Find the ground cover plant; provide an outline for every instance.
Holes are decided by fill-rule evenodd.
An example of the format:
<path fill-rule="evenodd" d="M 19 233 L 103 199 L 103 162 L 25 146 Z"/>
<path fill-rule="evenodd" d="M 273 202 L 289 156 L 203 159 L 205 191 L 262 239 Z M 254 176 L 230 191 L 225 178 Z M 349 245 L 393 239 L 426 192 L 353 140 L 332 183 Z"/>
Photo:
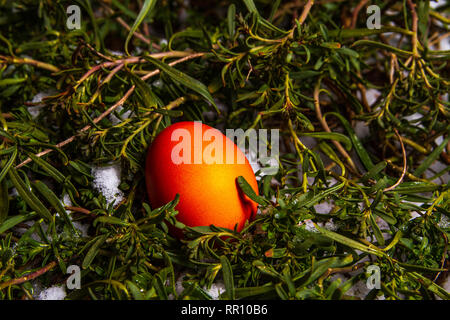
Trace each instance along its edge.
<path fill-rule="evenodd" d="M 450 293 L 445 288 L 448 271 L 449 205 L 449 52 L 448 48 L 450 3 L 443 1 L 347 1 L 343 0 L 289 1 L 196 1 L 166 0 L 116 1 L 2 0 L 0 6 L 0 298 L 4 299 L 36 299 L 40 289 L 66 285 L 71 265 L 80 267 L 80 289 L 67 290 L 66 299 L 212 299 L 210 288 L 222 284 L 220 299 L 449 299 Z M 176 199 L 157 209 L 148 201 L 144 178 L 146 149 L 156 134 L 173 122 L 196 119 L 216 128 L 280 129 L 280 153 L 277 173 L 268 175 L 257 170 L 260 196 L 253 195 L 245 181 L 239 180 L 242 191 L 259 203 L 259 214 L 240 233 L 211 226 L 191 229 L 176 222 Z M 186 230 L 185 239 L 179 240 L 167 233 L 169 223 Z M 379 269 L 380 285 L 367 288 L 371 266 Z M 369 27 L 379 13 L 379 26 Z M 107 182 L 98 178 L 106 170 Z"/>

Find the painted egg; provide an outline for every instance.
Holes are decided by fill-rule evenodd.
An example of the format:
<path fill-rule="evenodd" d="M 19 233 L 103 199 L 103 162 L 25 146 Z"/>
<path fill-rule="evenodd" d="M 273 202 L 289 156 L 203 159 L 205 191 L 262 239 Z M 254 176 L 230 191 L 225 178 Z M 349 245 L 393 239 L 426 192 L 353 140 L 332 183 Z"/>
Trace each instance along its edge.
<path fill-rule="evenodd" d="M 234 142 L 218 130 L 199 122 L 189 122 L 185 121 L 173 124 L 161 131 L 154 140 L 148 150 L 146 161 L 146 183 L 150 202 L 153 209 L 172 201 L 178 193 L 181 199 L 175 209 L 179 212 L 176 219 L 189 227 L 213 225 L 224 228 L 242 230 L 246 221 L 253 218 L 257 210 L 257 204 L 246 196 L 240 189 L 237 182 L 238 176 L 243 176 L 258 195 L 257 181 L 251 166 L 245 155 Z"/>

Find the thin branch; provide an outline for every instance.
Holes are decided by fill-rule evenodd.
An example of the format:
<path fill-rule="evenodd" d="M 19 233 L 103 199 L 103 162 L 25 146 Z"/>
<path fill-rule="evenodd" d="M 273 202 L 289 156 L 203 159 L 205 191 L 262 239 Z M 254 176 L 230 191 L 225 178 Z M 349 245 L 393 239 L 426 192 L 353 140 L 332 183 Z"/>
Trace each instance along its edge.
<path fill-rule="evenodd" d="M 109 108 L 98 117 L 93 120 L 93 124 L 97 124 L 99 122 L 107 116 L 112 112 L 119 106 L 123 104 L 133 92 L 135 88 L 134 84 L 125 94 L 119 101 Z M 83 133 L 91 128 L 91 123 L 82 128 L 78 133 L 63 141 L 59 143 L 54 147 L 61 148 L 75 140 L 75 138 L 79 136 Z M 182 58 L 172 62 L 168 65 L 172 66 L 204 55 L 204 53 L 197 53 Z M 160 73 L 160 69 L 158 69 L 140 78 L 144 81 L 153 76 Z M 37 157 L 41 157 L 54 151 L 54 149 L 47 149 L 35 155 Z M 31 158 L 27 158 L 27 159 L 15 167 L 17 169 L 31 162 Z"/>
<path fill-rule="evenodd" d="M 91 211 L 84 208 L 78 207 L 68 206 L 63 207 L 67 210 L 75 212 L 82 213 L 86 215 L 92 215 Z"/>
<path fill-rule="evenodd" d="M 180 63 L 205 55 L 205 53 L 195 53 L 197 54 L 192 54 L 188 56 L 182 58 L 172 62 L 167 65 L 172 66 L 173 66 Z M 153 76 L 160 73 L 160 70 L 158 69 L 146 75 L 141 78 L 144 81 Z"/>
<path fill-rule="evenodd" d="M 151 43 L 152 47 L 158 50 L 162 49 L 159 45 L 153 42 L 145 36 L 136 30 L 133 34 L 136 37 L 148 45 Z M 120 17 L 116 17 L 115 20 L 129 32 L 132 28 Z M 99 3 L 110 13 L 108 14 L 114 15 L 115 11 L 102 1 Z"/>
<path fill-rule="evenodd" d="M 383 192 L 386 192 L 395 189 L 403 180 L 407 170 L 407 161 L 405 148 L 401 137 L 396 128 L 393 128 L 394 131 L 401 145 L 402 150 L 403 162 L 403 168 L 402 173 L 400 177 L 396 183 L 390 187 L 384 189 Z"/>
<path fill-rule="evenodd" d="M 14 117 L 12 114 L 8 113 L 2 113 L 1 116 L 5 119 L 13 119 Z"/>
<path fill-rule="evenodd" d="M 305 5 L 299 19 L 298 18 L 299 25 L 302 25 L 306 19 L 311 9 L 314 4 L 314 0 L 308 0 L 308 1 Z M 290 38 L 292 38 L 297 27 L 297 25 L 295 25 L 290 32 L 288 36 Z"/>
<path fill-rule="evenodd" d="M 352 19 L 350 28 L 353 29 L 356 27 L 356 26 L 358 15 L 361 9 L 367 4 L 368 0 L 361 0 L 358 4 L 353 11 L 352 15 Z"/>
<path fill-rule="evenodd" d="M 303 10 L 299 19 L 299 24 L 302 25 L 306 19 L 311 9 L 314 4 L 314 0 L 308 0 L 308 1 L 305 6 Z"/>
<path fill-rule="evenodd" d="M 117 108 L 118 106 L 123 104 L 135 89 L 135 85 L 133 85 L 125 94 L 119 101 L 109 108 L 98 117 L 92 121 L 96 124 L 106 117 L 109 114 Z M 75 140 L 75 138 L 91 128 L 91 125 L 87 125 L 81 129 L 78 133 L 63 141 L 59 143 L 54 147 L 61 148 Z M 37 157 L 41 157 L 52 152 L 54 149 L 47 149 L 35 155 Z M 31 162 L 31 158 L 27 158 L 27 159 L 15 167 L 17 169 Z"/>
<path fill-rule="evenodd" d="M 55 267 L 58 263 L 54 261 L 44 267 L 34 272 L 22 277 L 10 280 L 0 284 L 0 290 L 1 290 L 10 286 L 23 283 L 36 278 L 44 274 Z"/>
<path fill-rule="evenodd" d="M 314 103 L 315 107 L 316 115 L 322 127 L 325 131 L 330 133 L 332 132 L 324 118 L 321 111 L 319 96 L 320 90 L 320 81 L 318 81 L 315 87 L 314 92 Z M 349 155 L 338 141 L 334 140 L 332 140 L 332 142 L 345 159 L 347 162 L 355 172 L 359 172 L 358 171 L 354 163 Z"/>
<path fill-rule="evenodd" d="M 418 49 L 417 51 L 418 44 L 418 40 L 417 36 L 418 30 L 418 17 L 415 9 L 416 5 L 411 1 L 413 0 L 407 0 L 409 6 L 411 11 L 412 19 L 412 33 L 413 31 L 412 40 L 412 50 L 414 57 L 418 57 Z"/>
<path fill-rule="evenodd" d="M 135 31 L 133 35 L 135 36 L 148 45 L 151 43 L 152 47 L 158 50 L 162 48 L 157 44 L 154 42 L 152 42 L 143 35 L 137 31 Z M 132 29 L 130 27 L 122 18 L 118 17 L 117 16 L 116 21 L 129 31 Z"/>
<path fill-rule="evenodd" d="M 75 88 L 90 76 L 94 73 L 98 71 L 103 68 L 115 67 L 115 66 L 123 64 L 128 64 L 143 63 L 147 61 L 143 58 L 139 57 L 129 57 L 129 58 L 114 60 L 116 61 L 110 61 L 104 62 L 93 67 L 86 72 L 77 82 Z M 192 53 L 183 51 L 170 51 L 166 52 L 161 52 L 148 55 L 156 59 L 166 58 L 173 57 L 171 58 L 180 57 L 184 57 L 192 55 Z"/>
<path fill-rule="evenodd" d="M 34 66 L 43 69 L 53 72 L 58 72 L 61 70 L 60 69 L 53 65 L 39 61 L 30 58 L 26 58 L 8 57 L 0 55 L 0 61 L 2 60 L 7 63 L 12 64 L 26 64 Z"/>

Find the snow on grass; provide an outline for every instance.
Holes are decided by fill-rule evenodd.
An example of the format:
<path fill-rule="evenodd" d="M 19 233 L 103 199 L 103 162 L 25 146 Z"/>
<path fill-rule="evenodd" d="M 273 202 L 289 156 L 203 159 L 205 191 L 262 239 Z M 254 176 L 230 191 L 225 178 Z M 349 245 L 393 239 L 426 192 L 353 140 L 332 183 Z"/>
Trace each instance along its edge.
<path fill-rule="evenodd" d="M 121 182 L 121 169 L 119 164 L 115 164 L 110 166 L 104 167 L 92 167 L 92 174 L 94 177 L 93 185 L 95 189 L 102 193 L 106 200 L 108 204 L 112 203 L 117 204 L 123 200 L 124 196 L 123 192 L 118 188 Z"/>
<path fill-rule="evenodd" d="M 71 219 L 74 227 L 81 232 L 81 236 L 85 237 L 88 236 L 88 229 L 90 225 L 91 224 L 84 224 L 80 222 L 77 221 L 73 221 L 70 212 L 70 210 L 66 210 L 66 211 Z M 62 200 L 61 201 L 64 207 L 65 206 L 71 206 L 73 205 L 68 194 L 66 193 L 65 193 Z"/>
<path fill-rule="evenodd" d="M 208 289 L 204 288 L 205 291 L 211 296 L 213 300 L 218 300 L 220 295 L 224 292 L 226 291 L 224 283 L 220 282 L 217 282 L 212 284 L 210 289 Z"/>
<path fill-rule="evenodd" d="M 213 300 L 219 300 L 220 295 L 224 292 L 226 291 L 225 286 L 223 282 L 219 280 L 220 281 L 217 281 L 211 285 L 210 289 L 207 289 L 206 285 L 205 287 L 204 285 L 203 289 Z M 188 275 L 184 272 L 181 272 L 176 281 L 175 286 L 176 291 L 177 295 L 181 294 L 185 288 L 183 286 L 183 280 L 186 275 Z"/>
<path fill-rule="evenodd" d="M 37 296 L 37 300 L 63 300 L 66 296 L 66 291 L 64 285 L 60 286 L 53 286 L 44 290 L 40 292 L 38 298 Z"/>
<path fill-rule="evenodd" d="M 379 97 L 381 94 L 379 90 L 375 89 L 369 89 L 367 90 L 366 91 L 366 98 L 369 105 L 373 105 Z"/>
<path fill-rule="evenodd" d="M 124 119 L 126 119 L 130 118 L 132 114 L 132 110 L 130 110 L 123 112 L 123 108 L 124 109 L 122 105 L 120 105 L 115 109 L 116 113 L 121 117 L 119 118 L 114 114 L 115 113 L 111 113 L 109 116 L 109 119 L 113 125 L 114 126 L 122 122 L 122 120 L 120 118 Z"/>
<path fill-rule="evenodd" d="M 314 208 L 318 214 L 327 214 L 333 209 L 333 205 L 329 202 L 325 201 L 326 202 L 317 203 L 319 204 L 314 205 Z"/>
<path fill-rule="evenodd" d="M 363 139 L 369 136 L 370 134 L 370 130 L 368 125 L 363 121 L 355 121 L 355 133 L 359 139 Z"/>
<path fill-rule="evenodd" d="M 109 50 L 109 52 L 110 54 L 118 57 L 122 57 L 125 56 L 125 53 L 121 51 L 113 50 Z"/>
<path fill-rule="evenodd" d="M 442 283 L 442 288 L 446 290 L 448 292 L 450 292 L 450 276 L 447 275 L 447 277 L 444 283 Z"/>
<path fill-rule="evenodd" d="M 46 97 L 56 93 L 56 91 L 55 90 L 51 90 L 47 92 L 41 92 L 37 94 L 32 98 L 31 103 L 37 103 L 37 105 L 33 106 L 27 108 L 28 111 L 34 119 L 35 118 L 39 115 L 41 109 L 44 104 L 42 104 L 42 100 Z"/>
<path fill-rule="evenodd" d="M 346 293 L 347 295 L 359 297 L 359 298 L 364 299 L 371 290 L 370 289 L 369 290 L 365 281 L 357 281 Z"/>
<path fill-rule="evenodd" d="M 350 296 L 356 297 L 360 299 L 364 299 L 370 291 L 371 290 L 367 288 L 367 283 L 363 280 L 359 280 L 361 281 L 356 282 L 352 287 L 345 292 L 345 295 Z M 341 279 L 341 285 L 343 284 L 351 278 L 341 273 L 336 273 L 330 277 L 330 281 L 334 281 L 338 279 Z"/>
<path fill-rule="evenodd" d="M 450 220 L 447 216 L 443 215 L 442 214 L 440 222 L 438 224 L 439 227 L 444 229 L 449 228 L 450 228 Z"/>
<path fill-rule="evenodd" d="M 319 232 L 315 227 L 313 221 L 309 219 L 307 219 L 302 222 L 305 226 L 305 230 L 312 232 Z"/>

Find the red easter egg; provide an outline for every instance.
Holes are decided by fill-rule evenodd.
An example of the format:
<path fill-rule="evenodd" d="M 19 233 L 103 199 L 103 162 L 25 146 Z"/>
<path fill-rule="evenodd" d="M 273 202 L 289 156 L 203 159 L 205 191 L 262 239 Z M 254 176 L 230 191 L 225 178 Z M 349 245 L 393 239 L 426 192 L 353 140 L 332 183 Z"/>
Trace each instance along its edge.
<path fill-rule="evenodd" d="M 242 175 L 258 195 L 258 188 L 256 179 L 249 161 L 235 143 L 218 130 L 199 122 L 186 122 L 174 123 L 160 132 L 149 148 L 146 160 L 146 183 L 151 206 L 156 208 L 172 201 L 178 193 L 181 199 L 175 209 L 179 211 L 176 219 L 189 227 L 214 225 L 220 227 L 232 229 L 237 225 L 237 231 L 242 230 L 246 221 L 253 218 L 257 210 L 257 203 L 247 197 L 240 189 L 237 183 L 237 178 Z"/>

